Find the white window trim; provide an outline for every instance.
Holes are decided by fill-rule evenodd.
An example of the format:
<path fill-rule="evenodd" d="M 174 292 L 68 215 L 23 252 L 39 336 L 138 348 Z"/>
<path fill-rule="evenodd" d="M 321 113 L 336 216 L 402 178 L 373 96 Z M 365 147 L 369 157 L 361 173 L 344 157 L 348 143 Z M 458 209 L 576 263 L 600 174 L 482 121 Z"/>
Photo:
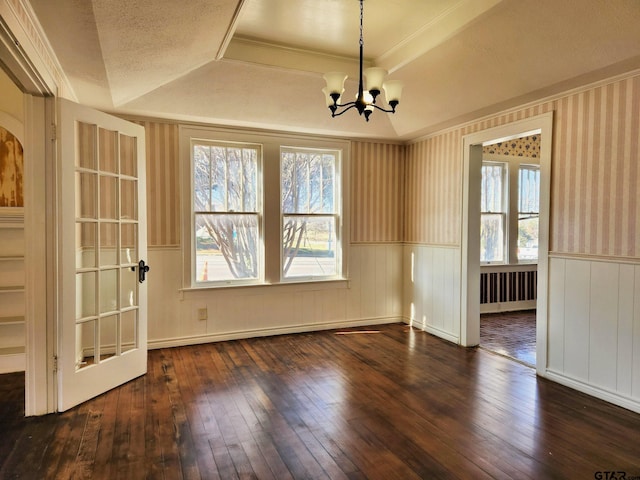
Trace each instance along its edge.
<path fill-rule="evenodd" d="M 538 158 L 508 155 L 488 154 L 483 154 L 483 162 L 494 163 L 508 163 L 508 178 L 506 178 L 508 196 L 507 215 L 507 220 L 505 236 L 505 262 L 481 262 L 481 266 L 508 265 L 534 265 L 538 263 L 538 260 L 525 260 L 519 261 L 517 255 L 518 221 L 519 210 L 518 201 L 518 181 L 519 171 L 521 166 L 540 166 Z"/>
<path fill-rule="evenodd" d="M 329 285 L 337 283 L 344 284 L 348 279 L 348 252 L 350 241 L 349 197 L 350 173 L 350 142 L 346 140 L 272 132 L 265 132 L 216 127 L 189 125 L 179 125 L 179 152 L 181 183 L 181 245 L 183 269 L 183 291 L 240 287 L 238 288 L 299 284 Z M 194 276 L 195 270 L 193 261 L 194 251 L 193 247 L 194 237 L 192 202 L 193 178 L 191 152 L 191 144 L 195 140 L 256 144 L 262 145 L 262 159 L 259 166 L 259 174 L 263 183 L 259 186 L 262 197 L 261 256 L 263 260 L 262 277 L 256 280 L 244 281 L 213 282 L 196 284 Z M 280 148 L 285 147 L 330 150 L 341 150 L 340 168 L 335 177 L 340 186 L 339 200 L 341 208 L 339 216 L 341 236 L 338 240 L 340 274 L 333 277 L 301 277 L 281 279 L 282 251 L 282 220 L 280 204 Z"/>
<path fill-rule="evenodd" d="M 346 278 L 344 271 L 345 265 L 342 261 L 343 241 L 345 230 L 349 230 L 343 219 L 344 213 L 343 203 L 344 193 L 344 186 L 342 181 L 343 173 L 343 158 L 346 154 L 342 149 L 311 147 L 286 144 L 288 145 L 281 145 L 281 152 L 283 147 L 290 150 L 325 151 L 331 151 L 336 153 L 335 183 L 338 187 L 339 191 L 334 201 L 337 213 L 326 214 L 320 213 L 299 214 L 305 216 L 332 216 L 337 217 L 336 246 L 335 254 L 336 256 L 336 264 L 339 271 L 337 275 L 313 276 L 293 276 L 288 278 L 284 276 L 284 258 L 282 258 L 282 243 L 280 243 L 280 283 L 294 283 L 337 280 L 342 280 Z M 283 235 L 284 217 L 298 215 L 298 214 L 285 214 L 280 207 L 280 239 Z M 279 199 L 281 205 L 282 191 L 282 182 L 280 181 Z M 282 156 L 280 155 L 280 162 L 279 171 L 281 171 Z"/>
<path fill-rule="evenodd" d="M 501 199 L 502 207 L 502 211 L 498 212 L 485 212 L 481 210 L 481 217 L 485 214 L 501 215 L 503 220 L 503 236 L 502 240 L 503 256 L 503 260 L 497 261 L 481 261 L 481 265 L 485 266 L 500 265 L 509 265 L 509 248 L 510 202 L 508 201 L 510 193 L 510 181 L 509 177 L 511 168 L 509 162 L 504 160 L 491 160 L 483 158 L 482 166 L 502 166 L 502 194 Z"/>

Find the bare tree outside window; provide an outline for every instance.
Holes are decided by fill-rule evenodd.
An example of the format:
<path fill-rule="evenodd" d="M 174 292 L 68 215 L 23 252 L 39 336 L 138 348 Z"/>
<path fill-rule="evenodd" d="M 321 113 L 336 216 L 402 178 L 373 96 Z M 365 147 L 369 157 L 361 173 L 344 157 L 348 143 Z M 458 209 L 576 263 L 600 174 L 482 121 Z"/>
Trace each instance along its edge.
<path fill-rule="evenodd" d="M 259 215 L 258 160 L 260 151 L 258 146 L 247 146 L 204 144 L 194 144 L 193 149 L 193 190 L 195 235 L 196 239 L 196 281 L 201 282 L 240 279 L 256 279 L 259 275 Z"/>
<path fill-rule="evenodd" d="M 282 273 L 285 278 L 308 276 L 334 276 L 338 273 L 336 240 L 338 216 L 336 202 L 336 166 L 338 152 L 304 149 L 282 148 L 281 153 L 281 205 L 283 220 L 282 254 L 283 258 Z"/>

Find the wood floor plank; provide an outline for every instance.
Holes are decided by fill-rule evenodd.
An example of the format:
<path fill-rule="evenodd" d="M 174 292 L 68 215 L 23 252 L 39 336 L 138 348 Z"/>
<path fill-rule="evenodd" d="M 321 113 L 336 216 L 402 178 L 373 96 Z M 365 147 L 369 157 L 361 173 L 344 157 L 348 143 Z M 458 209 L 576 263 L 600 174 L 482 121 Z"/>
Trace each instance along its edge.
<path fill-rule="evenodd" d="M 149 351 L 147 374 L 64 413 L 24 419 L 24 375 L 0 376 L 0 429 L 0 478 L 65 479 L 69 478 L 114 479 L 319 479 L 518 478 L 593 478 L 598 471 L 625 471 L 627 478 L 640 475 L 640 415 L 537 377 L 533 369 L 481 349 L 464 349 L 402 324 L 259 338 Z"/>

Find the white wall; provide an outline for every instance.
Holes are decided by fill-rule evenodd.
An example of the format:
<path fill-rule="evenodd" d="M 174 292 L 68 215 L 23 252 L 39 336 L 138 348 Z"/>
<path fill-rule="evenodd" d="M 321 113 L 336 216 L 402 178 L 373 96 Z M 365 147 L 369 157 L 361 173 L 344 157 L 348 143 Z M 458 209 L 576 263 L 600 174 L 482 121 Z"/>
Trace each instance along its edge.
<path fill-rule="evenodd" d="M 241 287 L 182 291 L 182 255 L 178 248 L 149 248 L 149 315 L 148 322 L 149 348 L 155 348 L 249 337 L 402 321 L 401 298 L 402 245 L 397 244 L 359 244 L 350 246 L 349 259 L 350 278 L 348 282 Z M 207 308 L 208 319 L 204 321 L 197 319 L 200 308 Z"/>
<path fill-rule="evenodd" d="M 403 312 L 406 323 L 456 343 L 460 343 L 460 247 L 431 246 L 427 245 L 405 245 L 403 252 L 404 284 L 403 289 Z"/>
<path fill-rule="evenodd" d="M 637 261 L 554 255 L 550 257 L 549 320 L 548 329 L 549 339 L 547 376 L 556 381 L 638 412 L 640 412 L 640 265 Z"/>

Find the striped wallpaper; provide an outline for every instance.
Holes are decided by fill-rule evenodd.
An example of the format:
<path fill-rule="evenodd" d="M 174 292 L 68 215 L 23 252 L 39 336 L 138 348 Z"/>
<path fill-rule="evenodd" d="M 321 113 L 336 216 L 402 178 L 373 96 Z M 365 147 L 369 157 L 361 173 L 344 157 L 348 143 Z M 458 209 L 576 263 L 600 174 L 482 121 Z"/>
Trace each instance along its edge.
<path fill-rule="evenodd" d="M 515 111 L 493 117 L 416 142 L 408 147 L 405 190 L 405 241 L 432 244 L 460 244 L 461 160 L 462 136 L 468 134 L 555 110 L 552 169 L 550 251 L 558 253 L 634 257 L 640 256 L 640 243 L 636 226 L 640 223 L 640 191 L 637 187 L 640 183 L 640 78 L 638 75 Z"/>
<path fill-rule="evenodd" d="M 640 188 L 640 150 L 640 77 L 637 76 L 563 98 L 556 103 L 556 122 L 554 130 L 554 145 L 552 169 L 552 197 L 551 250 L 566 253 L 635 257 L 640 255 L 640 242 L 637 230 L 640 219 Z"/>
<path fill-rule="evenodd" d="M 459 244 L 460 234 L 460 221 L 462 161 L 461 156 L 461 134 L 457 131 L 453 131 L 410 145 L 407 150 L 407 159 L 405 169 L 405 212 L 406 220 L 404 238 L 405 242 L 445 245 Z"/>
<path fill-rule="evenodd" d="M 178 125 L 166 123 L 147 121 L 139 121 L 138 123 L 145 127 L 146 153 L 147 211 L 147 237 L 149 246 L 167 246 L 172 247 L 179 246 L 181 233 L 180 208 L 178 137 Z"/>
<path fill-rule="evenodd" d="M 404 163 L 405 147 L 401 145 L 375 143 L 353 142 L 351 148 L 351 243 L 378 242 L 401 242 L 403 238 L 403 210 L 402 205 L 403 197 Z"/>
<path fill-rule="evenodd" d="M 459 245 L 461 236 L 462 136 L 555 110 L 552 170 L 550 251 L 560 253 L 636 257 L 640 255 L 637 226 L 640 222 L 639 194 L 640 174 L 640 77 L 636 75 L 604 85 L 455 128 L 405 146 L 370 142 L 353 142 L 351 158 L 351 240 L 355 243 L 380 242 L 401 242 L 440 245 Z M 178 126 L 173 124 L 145 121 L 147 148 L 148 237 L 150 246 L 178 246 L 180 240 Z"/>

